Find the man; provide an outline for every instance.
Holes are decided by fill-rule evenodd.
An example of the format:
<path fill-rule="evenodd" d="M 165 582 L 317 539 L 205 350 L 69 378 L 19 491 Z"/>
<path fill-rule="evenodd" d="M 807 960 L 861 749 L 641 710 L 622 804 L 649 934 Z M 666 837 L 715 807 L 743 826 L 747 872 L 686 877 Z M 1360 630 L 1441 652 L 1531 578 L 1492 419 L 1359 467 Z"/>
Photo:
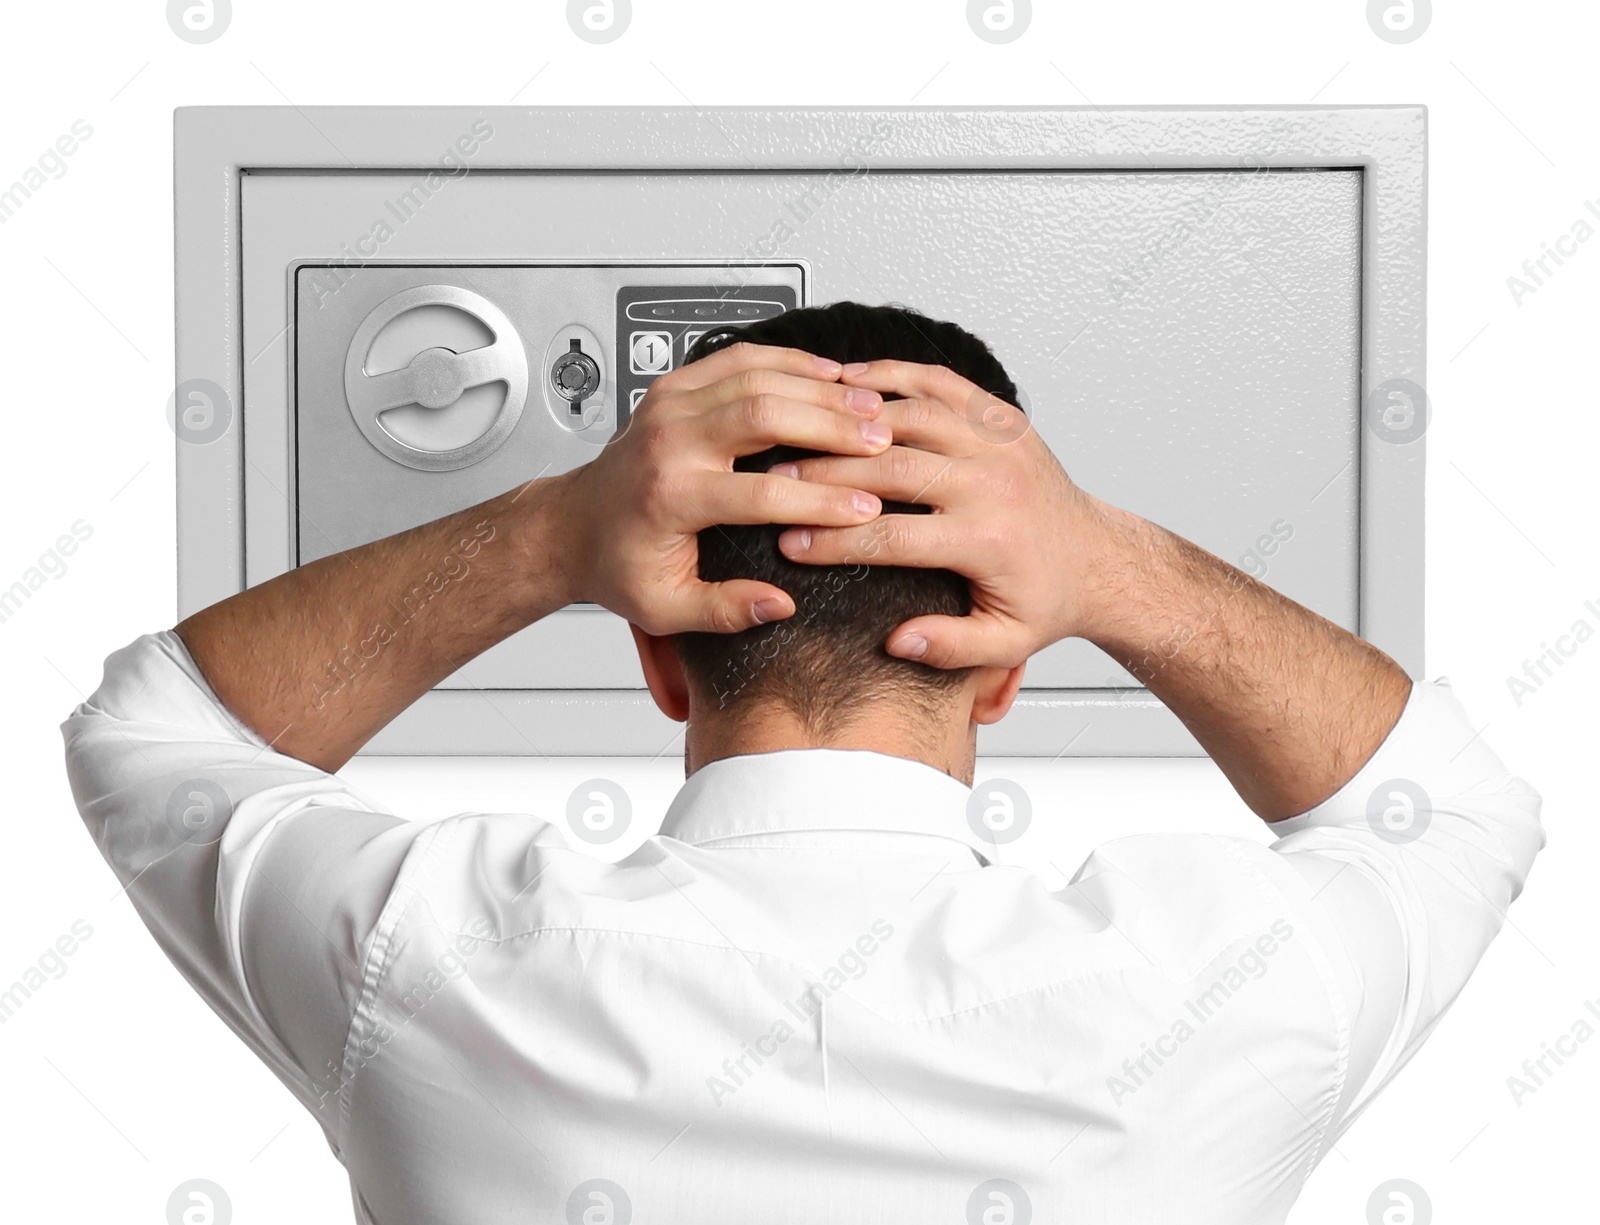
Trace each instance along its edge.
<path fill-rule="evenodd" d="M 100 690 L 65 723 L 69 774 L 86 822 L 162 946 L 195 987 L 314 1114 L 349 1174 L 363 1222 L 1069 1222 L 1130 1224 L 1281 1222 L 1308 1174 L 1367 1102 L 1418 1048 L 1478 962 L 1543 843 L 1536 792 L 1502 768 L 1443 682 L 1413 684 L 1386 655 L 1182 540 L 1077 488 L 1012 404 L 1016 390 L 982 342 L 953 326 L 892 309 L 841 304 L 752 325 L 739 345 L 709 337 L 689 364 L 657 380 L 627 430 L 584 469 L 530 483 L 460 514 L 290 572 L 113 654 Z M 574 852 L 556 827 L 526 815 L 472 815 L 415 825 L 382 811 L 330 774 L 415 698 L 495 642 L 575 600 L 595 600 L 630 620 L 654 700 L 686 728 L 686 781 L 657 836 L 617 866 Z M 1102 846 L 1064 889 L 997 863 L 969 812 L 976 728 L 1007 713 L 1031 653 L 1070 635 L 1091 640 L 1129 668 L 1182 719 L 1278 841 L 1147 835 Z M 418 582 L 448 572 L 424 613 L 395 631 L 388 613 Z M 366 663 L 348 685 L 328 686 L 326 664 L 356 648 Z"/>

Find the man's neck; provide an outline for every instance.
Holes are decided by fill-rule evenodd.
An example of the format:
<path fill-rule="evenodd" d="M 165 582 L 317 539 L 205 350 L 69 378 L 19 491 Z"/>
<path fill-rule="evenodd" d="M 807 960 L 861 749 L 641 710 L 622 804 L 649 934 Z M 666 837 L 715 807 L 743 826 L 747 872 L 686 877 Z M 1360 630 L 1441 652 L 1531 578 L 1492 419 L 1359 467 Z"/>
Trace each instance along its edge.
<path fill-rule="evenodd" d="M 731 713 L 720 710 L 704 716 L 691 707 L 686 736 L 685 769 L 690 775 L 711 762 L 729 757 L 802 749 L 836 749 L 870 751 L 921 762 L 947 773 L 970 787 L 975 766 L 975 728 L 935 724 L 925 713 L 909 711 L 899 705 L 881 701 L 866 704 L 859 715 L 847 725 L 819 730 L 811 728 L 789 710 L 769 705 Z"/>

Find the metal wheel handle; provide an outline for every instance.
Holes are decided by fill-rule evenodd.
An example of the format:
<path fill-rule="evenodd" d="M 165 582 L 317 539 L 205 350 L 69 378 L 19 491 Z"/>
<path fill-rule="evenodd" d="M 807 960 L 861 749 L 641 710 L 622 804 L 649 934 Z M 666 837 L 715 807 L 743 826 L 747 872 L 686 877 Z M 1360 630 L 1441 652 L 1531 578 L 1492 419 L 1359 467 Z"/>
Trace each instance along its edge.
<path fill-rule="evenodd" d="M 409 288 L 380 303 L 360 325 L 349 347 L 345 370 L 345 387 L 349 409 L 359 430 L 376 449 L 401 464 L 424 471 L 451 471 L 475 464 L 496 450 L 515 430 L 527 397 L 529 373 L 524 345 L 507 316 L 495 305 L 476 293 L 456 286 L 436 285 Z M 479 318 L 495 335 L 492 345 L 458 354 L 444 348 L 425 349 L 401 369 L 372 377 L 365 372 L 366 357 L 381 329 L 413 308 L 447 305 Z M 497 381 L 507 383 L 506 401 L 488 431 L 463 446 L 440 452 L 414 447 L 393 436 L 379 421 L 383 412 L 414 403 L 437 412 L 455 403 L 467 389 Z"/>

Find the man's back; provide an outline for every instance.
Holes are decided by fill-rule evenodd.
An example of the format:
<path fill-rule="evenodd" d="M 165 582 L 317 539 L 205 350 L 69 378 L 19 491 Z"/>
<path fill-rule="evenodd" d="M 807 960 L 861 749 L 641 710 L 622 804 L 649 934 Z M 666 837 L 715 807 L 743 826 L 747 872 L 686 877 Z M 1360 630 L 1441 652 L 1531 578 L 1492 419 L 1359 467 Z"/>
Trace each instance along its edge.
<path fill-rule="evenodd" d="M 1348 785 L 1310 813 L 1281 824 L 1275 846 L 1200 836 L 1152 836 L 1107 843 L 1063 890 L 1001 863 L 969 817 L 969 789 L 934 767 L 884 754 L 813 749 L 735 757 L 702 766 L 679 794 L 659 835 L 617 866 L 573 850 L 558 829 L 527 815 L 471 815 L 419 826 L 378 811 L 334 777 L 273 751 L 229 718 L 173 634 L 150 636 L 112 658 L 103 689 L 68 722 L 69 768 L 86 819 L 121 877 L 145 879 L 130 895 L 189 979 L 313 1112 L 349 1171 L 359 1210 L 369 1222 L 884 1221 L 1268 1222 L 1282 1220 L 1308 1174 L 1356 1111 L 1415 1049 L 1474 967 L 1540 843 L 1536 796 L 1479 744 L 1446 686 L 1418 684 L 1394 733 Z M 159 825 L 168 794 L 191 776 L 220 780 L 233 799 L 225 826 L 178 846 Z M 1434 797 L 1427 840 L 1387 838 L 1367 817 L 1367 797 L 1402 766 Z M 1428 927 L 1452 932 L 1451 956 L 1429 955 Z"/>

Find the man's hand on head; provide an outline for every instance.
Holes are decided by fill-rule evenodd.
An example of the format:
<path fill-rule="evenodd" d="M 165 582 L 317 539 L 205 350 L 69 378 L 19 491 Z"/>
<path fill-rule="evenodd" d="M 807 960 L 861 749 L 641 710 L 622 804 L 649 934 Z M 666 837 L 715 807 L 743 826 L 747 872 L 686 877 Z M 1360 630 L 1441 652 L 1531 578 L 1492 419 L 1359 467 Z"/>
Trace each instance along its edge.
<path fill-rule="evenodd" d="M 944 668 L 1016 666 L 1059 638 L 1089 633 L 1096 610 L 1098 547 L 1104 527 L 1101 504 L 1077 487 L 1022 413 L 947 368 L 895 361 L 853 365 L 840 376 L 843 383 L 904 397 L 885 403 L 879 419 L 892 429 L 896 444 L 874 456 L 818 456 L 772 470 L 804 480 L 869 490 L 884 499 L 930 506 L 932 515 L 883 515 L 871 533 L 812 524 L 784 532 L 779 545 L 790 559 L 816 564 L 860 563 L 953 569 L 970 580 L 974 608 L 967 617 L 922 616 L 896 628 L 886 646 L 890 654 Z"/>
<path fill-rule="evenodd" d="M 884 515 L 871 537 L 879 543 L 871 557 L 860 555 L 861 532 L 819 526 L 784 531 L 779 544 L 794 561 L 837 564 L 849 555 L 869 563 L 948 568 L 968 577 L 975 606 L 967 617 L 918 617 L 891 632 L 889 652 L 945 668 L 968 665 L 1014 666 L 1058 638 L 1081 635 L 1102 648 L 1175 712 L 1257 813 L 1270 821 L 1296 815 L 1323 801 L 1351 778 L 1394 726 L 1411 690 L 1406 673 L 1381 651 L 1179 536 L 1079 491 L 1021 414 L 944 368 L 885 361 L 846 368 L 840 382 L 906 397 L 886 404 L 880 418 L 894 431 L 895 445 L 877 456 L 807 458 L 792 467 L 797 477 L 867 489 L 886 499 L 927 503 L 933 515 Z"/>
<path fill-rule="evenodd" d="M 756 582 L 702 583 L 697 576 L 699 530 L 727 523 L 818 523 L 840 528 L 870 521 L 882 508 L 870 493 L 733 470 L 735 459 L 780 443 L 862 457 L 886 450 L 891 436 L 878 422 L 881 394 L 839 383 L 840 366 L 794 350 L 739 344 L 657 379 L 626 430 L 585 467 L 556 477 L 535 480 L 464 511 L 294 569 L 202 610 L 176 627 L 203 675 L 237 717 L 278 749 L 328 770 L 336 769 L 407 706 L 473 658 L 516 632 L 578 600 L 599 602 L 653 635 L 697 630 L 734 631 L 793 615 L 793 601 L 779 588 Z"/>
<path fill-rule="evenodd" d="M 782 444 L 866 460 L 888 449 L 892 432 L 879 420 L 884 404 L 879 391 L 840 383 L 840 364 L 796 350 L 739 343 L 656 379 L 621 434 L 590 464 L 563 477 L 558 514 L 564 529 L 573 599 L 600 603 L 654 636 L 691 631 L 734 632 L 794 615 L 791 597 L 776 586 L 756 581 L 701 582 L 697 572 L 699 531 L 720 524 L 815 524 L 842 531 L 873 520 L 883 508 L 877 495 L 842 481 L 806 482 L 779 475 L 734 472 L 734 460 Z"/>

